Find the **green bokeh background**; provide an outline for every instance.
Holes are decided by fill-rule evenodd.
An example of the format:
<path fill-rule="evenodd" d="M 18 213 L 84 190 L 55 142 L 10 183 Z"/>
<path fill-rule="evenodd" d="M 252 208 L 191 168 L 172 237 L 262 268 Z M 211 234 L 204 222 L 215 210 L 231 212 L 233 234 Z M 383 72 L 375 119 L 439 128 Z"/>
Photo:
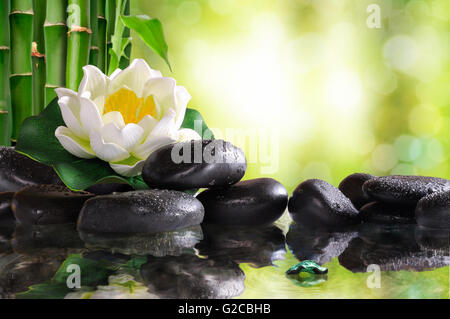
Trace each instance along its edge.
<path fill-rule="evenodd" d="M 163 24 L 173 72 L 133 33 L 133 57 L 145 58 L 153 68 L 161 70 L 164 75 L 173 77 L 191 93 L 192 99 L 189 105 L 201 111 L 210 126 L 226 134 L 226 129 L 234 129 L 235 139 L 228 138 L 246 150 L 250 163 L 245 179 L 270 175 L 282 182 L 290 193 L 303 179 L 322 178 L 335 185 L 349 173 L 366 172 L 378 175 L 399 174 L 417 174 L 450 178 L 449 152 L 450 112 L 450 1 L 446 0 L 245 0 L 163 0 L 155 1 L 133 0 L 131 14 L 145 14 L 160 19 Z M 381 28 L 367 28 L 367 6 L 374 3 L 381 7 Z M 258 146 L 264 149 L 252 153 Z M 268 150 L 264 145 L 273 145 Z"/>
<path fill-rule="evenodd" d="M 164 75 L 173 77 L 193 95 L 189 107 L 195 107 L 203 114 L 209 126 L 223 132 L 231 128 L 238 136 L 233 142 L 245 149 L 250 163 L 245 179 L 271 176 L 282 182 L 290 192 L 302 181 L 309 178 L 322 178 L 335 185 L 346 176 L 354 172 L 368 172 L 376 175 L 413 174 L 450 178 L 449 150 L 450 122 L 450 0 L 438 0 L 182 0 L 136 1 L 132 2 L 131 14 L 145 14 L 160 19 L 163 24 L 173 72 L 134 34 L 132 56 L 146 59 L 153 68 L 161 70 Z M 246 275 L 246 290 L 240 298 L 305 298 L 327 297 L 333 298 L 449 298 L 449 267 L 423 272 L 382 272 L 382 289 L 368 289 L 366 283 L 369 273 L 354 274 L 341 266 L 336 259 L 325 265 L 330 270 L 327 282 L 311 288 L 300 287 L 284 276 L 284 271 L 297 262 L 289 250 L 284 259 L 276 262 L 277 267 L 252 268 L 249 264 L 240 264 Z M 366 23 L 369 14 L 367 8 L 372 3 L 381 7 L 381 28 L 369 29 Z M 268 141 L 273 137 L 272 161 L 274 168 L 267 170 L 267 152 L 250 153 Z M 286 214 L 278 224 L 286 231 L 290 221 Z M 259 140 L 244 135 L 255 131 Z"/>

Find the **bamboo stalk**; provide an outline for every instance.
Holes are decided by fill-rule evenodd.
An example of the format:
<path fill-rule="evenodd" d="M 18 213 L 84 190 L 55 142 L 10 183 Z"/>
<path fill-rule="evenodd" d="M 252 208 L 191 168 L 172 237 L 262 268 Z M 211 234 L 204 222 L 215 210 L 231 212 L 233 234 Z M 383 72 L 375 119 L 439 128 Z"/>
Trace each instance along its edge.
<path fill-rule="evenodd" d="M 119 66 L 121 69 L 125 69 L 130 63 L 131 51 L 132 45 L 130 41 L 125 48 L 124 50 L 124 54 L 125 55 L 120 58 Z M 129 15 L 130 13 L 130 0 L 126 0 L 124 11 L 124 15 Z M 127 27 L 125 27 L 123 33 L 123 38 L 129 38 L 130 36 L 130 29 Z"/>
<path fill-rule="evenodd" d="M 107 70 L 106 71 L 107 48 L 106 44 L 107 38 L 107 31 L 106 8 L 106 0 L 98 0 L 98 32 L 97 43 L 99 50 L 97 65 L 102 72 L 106 74 Z M 96 1 L 92 0 L 90 1 Z"/>
<path fill-rule="evenodd" d="M 1 0 L 0 5 L 0 146 L 10 146 L 11 129 L 12 125 L 11 116 L 10 92 L 9 85 L 10 63 L 10 46 L 9 23 L 9 9 L 10 7 L 9 0 Z"/>
<path fill-rule="evenodd" d="M 45 105 L 47 105 L 52 99 L 56 97 L 55 88 L 61 87 L 65 87 L 66 69 L 67 43 L 67 28 L 66 24 L 67 14 L 67 0 L 47 0 L 46 20 L 44 26 L 45 43 L 46 53 L 46 92 Z"/>
<path fill-rule="evenodd" d="M 106 66 L 108 73 L 109 71 L 110 59 L 110 55 L 109 53 L 112 47 L 112 42 L 111 37 L 114 33 L 115 28 L 116 8 L 116 0 L 106 0 L 106 8 L 105 13 L 106 11 L 107 27 L 107 46 L 106 50 L 107 56 Z"/>
<path fill-rule="evenodd" d="M 22 123 L 24 119 L 32 115 L 32 73 L 31 52 L 33 24 L 32 0 L 11 0 L 11 9 L 9 17 L 10 25 L 11 65 L 10 85 L 13 122 L 12 141 L 16 139 Z"/>
<path fill-rule="evenodd" d="M 91 38 L 90 51 L 89 60 L 89 64 L 97 66 L 98 64 L 99 47 L 98 46 L 98 1 L 96 0 L 91 0 L 90 3 L 90 22 L 92 33 Z"/>
<path fill-rule="evenodd" d="M 33 81 L 32 85 L 33 95 L 33 114 L 35 115 L 40 113 L 45 107 L 45 86 L 46 78 L 45 59 L 44 26 L 46 11 L 47 0 L 33 0 L 33 8 L 34 16 L 33 31 L 32 56 L 32 75 Z"/>
<path fill-rule="evenodd" d="M 90 36 L 92 32 L 90 29 L 90 16 L 89 12 L 90 6 L 90 0 L 69 0 L 68 5 L 69 14 L 68 19 L 68 38 L 67 55 L 66 78 L 66 87 L 73 90 L 77 90 L 83 76 L 82 67 L 89 63 Z"/>

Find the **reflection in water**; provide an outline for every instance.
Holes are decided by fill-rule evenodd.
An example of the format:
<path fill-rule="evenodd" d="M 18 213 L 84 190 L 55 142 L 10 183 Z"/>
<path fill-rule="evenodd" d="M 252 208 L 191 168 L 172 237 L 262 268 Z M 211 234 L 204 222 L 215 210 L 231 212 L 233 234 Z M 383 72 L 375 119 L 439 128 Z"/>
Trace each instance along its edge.
<path fill-rule="evenodd" d="M 286 237 L 287 244 L 291 252 L 300 260 L 311 260 L 316 262 L 321 265 L 330 261 L 335 257 L 339 256 L 347 247 L 349 242 L 358 235 L 358 234 L 355 228 L 341 229 L 338 231 L 328 231 L 324 229 L 312 228 L 306 227 L 295 223 L 291 225 Z"/>
<path fill-rule="evenodd" d="M 283 259 L 286 252 L 284 235 L 281 229 L 273 225 L 261 227 L 221 227 L 213 225 L 202 226 L 206 238 L 196 246 L 200 255 L 212 257 L 216 259 L 227 259 L 232 260 L 237 263 L 248 263 L 256 268 L 273 265 L 274 260 Z"/>
<path fill-rule="evenodd" d="M 366 272 L 369 265 L 374 264 L 379 265 L 381 270 L 386 271 L 395 271 L 404 270 L 421 271 L 445 266 L 449 264 L 450 259 L 448 254 L 438 254 L 443 252 L 430 248 L 421 247 L 418 242 L 417 231 L 418 226 L 414 225 L 399 225 L 393 226 L 369 224 L 363 224 L 360 228 L 358 237 L 353 239 L 349 244 L 347 248 L 339 257 L 340 264 L 353 272 Z M 435 233 L 434 230 L 427 234 Z"/>
<path fill-rule="evenodd" d="M 391 226 L 367 223 L 350 228 L 336 230 L 314 229 L 295 224 L 290 225 L 285 238 L 282 230 L 276 226 L 236 228 L 201 225 L 167 233 L 140 235 L 109 235 L 77 232 L 75 225 L 55 225 L 24 227 L 6 223 L 0 226 L 0 298 L 32 297 L 32 294 L 15 295 L 37 285 L 40 296 L 54 296 L 59 298 L 205 298 L 260 297 L 319 297 L 337 298 L 346 297 L 448 297 L 448 269 L 424 272 L 448 265 L 450 260 L 450 231 L 428 229 L 414 225 L 399 225 Z M 67 274 L 64 265 L 74 259 L 81 257 L 83 272 L 91 277 L 92 282 L 83 286 L 81 290 L 68 290 L 63 277 L 54 287 L 54 274 Z M 329 269 L 328 275 L 322 276 L 306 275 L 286 276 L 285 271 L 300 260 L 314 260 Z M 375 290 L 367 288 L 367 266 L 371 264 L 378 264 L 388 280 L 383 281 L 383 289 Z M 122 286 L 133 285 L 135 293 L 130 293 Z"/>
<path fill-rule="evenodd" d="M 149 288 L 149 292 L 157 295 L 162 298 L 189 298 L 194 299 L 209 298 L 229 298 L 240 295 L 245 290 L 244 283 L 245 274 L 236 263 L 229 260 L 220 259 L 200 258 L 196 256 L 188 255 L 184 255 L 179 257 L 160 257 L 162 258 L 149 257 L 147 263 L 141 267 L 141 275 Z"/>
<path fill-rule="evenodd" d="M 110 234 L 87 232 L 80 232 L 80 236 L 86 244 L 86 247 L 92 249 L 107 249 L 114 253 L 116 252 L 127 255 L 148 255 L 160 257 L 169 255 L 176 256 L 192 251 L 194 247 L 203 237 L 202 228 L 198 225 L 174 231 L 149 234 Z"/>

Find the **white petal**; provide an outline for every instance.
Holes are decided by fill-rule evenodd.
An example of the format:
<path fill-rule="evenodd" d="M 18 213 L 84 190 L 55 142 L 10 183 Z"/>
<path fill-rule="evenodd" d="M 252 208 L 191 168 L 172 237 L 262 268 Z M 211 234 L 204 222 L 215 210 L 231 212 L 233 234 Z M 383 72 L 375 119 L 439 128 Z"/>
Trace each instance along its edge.
<path fill-rule="evenodd" d="M 74 135 L 72 131 L 66 127 L 61 126 L 56 129 L 55 134 L 56 137 L 61 144 L 68 152 L 77 157 L 89 159 L 96 157 L 92 150 L 90 146 L 88 141 L 79 139 L 78 137 Z"/>
<path fill-rule="evenodd" d="M 182 86 L 177 86 L 175 90 L 176 92 L 176 110 L 177 114 L 175 119 L 177 128 L 180 128 L 183 122 L 185 116 L 187 105 L 191 98 L 191 96 L 186 89 Z"/>
<path fill-rule="evenodd" d="M 106 94 L 108 82 L 109 80 L 103 72 L 95 66 L 91 65 L 87 65 L 83 67 L 84 76 L 79 86 L 78 93 L 79 95 L 83 95 L 84 92 L 90 92 L 90 98 L 94 99 L 99 96 Z"/>
<path fill-rule="evenodd" d="M 129 151 L 131 150 L 143 140 L 144 136 L 144 129 L 140 126 L 136 124 L 132 123 L 128 124 L 124 127 L 120 128 L 114 123 L 109 123 L 103 127 L 102 132 L 103 139 L 107 143 L 115 143 L 119 145 L 123 148 Z"/>
<path fill-rule="evenodd" d="M 130 177 L 136 176 L 141 174 L 145 161 L 144 160 L 140 160 L 135 163 L 136 164 L 130 165 L 114 163 L 110 163 L 111 168 L 117 173 L 123 176 Z"/>
<path fill-rule="evenodd" d="M 56 88 L 55 91 L 59 99 L 60 98 L 64 96 L 69 96 L 73 97 L 77 95 L 78 94 L 74 91 L 66 88 Z"/>
<path fill-rule="evenodd" d="M 102 116 L 103 124 L 105 125 L 109 123 L 115 123 L 119 128 L 123 128 L 125 125 L 125 123 L 123 117 L 121 113 L 117 111 L 112 111 L 107 113 Z"/>
<path fill-rule="evenodd" d="M 152 71 L 145 61 L 141 59 L 135 59 L 128 67 L 119 73 L 112 79 L 110 84 L 109 93 L 111 94 L 122 88 L 126 87 L 135 92 L 138 97 L 143 97 L 143 91 L 145 83 L 152 77 Z"/>
<path fill-rule="evenodd" d="M 129 157 L 131 155 L 127 151 L 120 146 L 114 143 L 105 143 L 102 137 L 100 132 L 96 131 L 92 131 L 90 135 L 90 144 L 94 153 L 98 156 L 97 157 L 107 162 L 114 162 L 123 160 Z"/>
<path fill-rule="evenodd" d="M 77 95 L 73 96 L 62 96 L 58 99 L 58 103 L 60 108 L 62 117 L 67 127 L 77 136 L 84 139 L 88 139 L 89 136 L 82 126 L 80 122 L 80 101 Z"/>
<path fill-rule="evenodd" d="M 119 68 L 117 68 L 117 69 L 113 71 L 111 75 L 109 76 L 110 80 L 113 80 L 122 70 Z"/>
<path fill-rule="evenodd" d="M 132 153 L 135 157 L 140 158 L 145 160 L 149 157 L 151 153 L 163 146 L 176 142 L 177 141 L 173 138 L 169 136 L 154 136 L 156 137 L 149 138 L 142 144 L 137 147 Z"/>
<path fill-rule="evenodd" d="M 101 116 L 95 104 L 91 100 L 84 98 L 80 98 L 81 102 L 80 116 L 80 120 L 83 127 L 88 133 L 92 132 L 94 130 L 98 130 L 102 128 L 103 124 Z"/>
<path fill-rule="evenodd" d="M 156 136 L 164 135 L 165 136 L 169 136 L 175 139 L 175 138 L 177 134 L 177 129 L 175 123 L 175 118 L 176 112 L 172 109 L 167 109 L 166 113 L 162 119 L 155 126 L 150 133 L 148 138 L 150 138 Z"/>
<path fill-rule="evenodd" d="M 201 140 L 202 138 L 195 130 L 184 128 L 185 129 L 180 129 L 178 132 L 178 141 L 180 142 L 194 140 Z"/>
<path fill-rule="evenodd" d="M 144 136 L 148 136 L 148 135 L 157 124 L 158 122 L 156 119 L 149 115 L 147 115 L 143 117 L 141 121 L 139 121 L 138 125 L 142 127 L 144 130 Z"/>
<path fill-rule="evenodd" d="M 176 110 L 176 95 L 175 93 L 176 83 L 175 79 L 168 77 L 161 77 L 159 78 L 154 78 L 150 79 L 145 83 L 144 92 L 145 96 L 153 95 L 154 100 L 159 104 L 161 108 L 163 113 L 169 108 L 172 108 Z"/>

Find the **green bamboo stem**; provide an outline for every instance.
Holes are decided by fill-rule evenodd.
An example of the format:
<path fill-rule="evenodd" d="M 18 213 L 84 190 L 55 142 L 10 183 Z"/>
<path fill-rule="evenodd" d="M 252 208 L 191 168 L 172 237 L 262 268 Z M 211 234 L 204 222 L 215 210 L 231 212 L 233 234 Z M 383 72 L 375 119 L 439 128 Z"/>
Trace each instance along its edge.
<path fill-rule="evenodd" d="M 33 0 L 33 10 L 34 14 L 33 31 L 32 56 L 32 75 L 33 81 L 32 85 L 33 95 L 33 99 L 32 106 L 34 115 L 39 114 L 45 107 L 45 83 L 46 79 L 45 58 L 44 23 L 45 21 L 47 0 Z"/>
<path fill-rule="evenodd" d="M 73 90 L 77 90 L 83 76 L 82 67 L 88 64 L 89 60 L 90 42 L 90 36 L 92 32 L 90 29 L 90 16 L 89 12 L 90 6 L 90 0 L 69 0 L 68 5 L 69 14 L 68 19 L 68 38 L 67 55 L 66 78 L 66 87 Z"/>
<path fill-rule="evenodd" d="M 10 46 L 9 23 L 9 9 L 10 7 L 9 0 L 1 0 L 0 5 L 0 146 L 10 146 L 11 130 L 11 118 L 10 113 L 11 109 L 10 98 L 9 80 L 10 68 Z"/>
<path fill-rule="evenodd" d="M 98 59 L 97 61 L 97 65 L 102 72 L 106 74 L 107 70 L 106 71 L 107 55 L 107 47 L 106 43 L 107 39 L 107 31 L 106 8 L 106 0 L 98 0 L 98 28 L 97 45 L 99 49 Z M 92 0 L 90 1 L 96 1 Z"/>
<path fill-rule="evenodd" d="M 98 1 L 96 0 L 91 0 L 90 3 L 90 22 L 92 33 L 91 38 L 90 51 L 89 60 L 89 64 L 97 66 L 98 64 L 99 47 L 98 46 Z"/>
<path fill-rule="evenodd" d="M 110 62 L 110 55 L 109 53 L 112 47 L 112 42 L 111 37 L 114 33 L 115 28 L 116 10 L 116 0 L 106 0 L 106 8 L 105 13 L 106 11 L 107 27 L 107 46 L 106 50 L 107 56 L 107 69 L 109 68 Z"/>
<path fill-rule="evenodd" d="M 10 85 L 13 122 L 12 140 L 15 142 L 23 120 L 33 114 L 32 103 L 32 73 L 31 52 L 33 28 L 33 13 L 31 0 L 11 0 L 11 9 L 9 17 L 10 25 L 11 66 Z"/>
<path fill-rule="evenodd" d="M 55 88 L 61 87 L 65 87 L 66 71 L 67 41 L 67 28 L 66 24 L 67 16 L 67 0 L 47 0 L 46 19 L 44 26 L 45 43 L 46 53 L 46 66 L 45 105 L 47 105 L 52 99 L 56 97 Z"/>
<path fill-rule="evenodd" d="M 119 66 L 121 69 L 125 69 L 130 63 L 131 51 L 132 45 L 130 41 L 125 48 L 124 50 L 124 54 L 125 55 L 120 58 Z M 125 4 L 124 13 L 124 15 L 129 15 L 130 13 L 130 0 L 127 0 Z M 125 27 L 123 33 L 123 38 L 129 38 L 130 36 L 130 29 L 127 27 Z"/>

